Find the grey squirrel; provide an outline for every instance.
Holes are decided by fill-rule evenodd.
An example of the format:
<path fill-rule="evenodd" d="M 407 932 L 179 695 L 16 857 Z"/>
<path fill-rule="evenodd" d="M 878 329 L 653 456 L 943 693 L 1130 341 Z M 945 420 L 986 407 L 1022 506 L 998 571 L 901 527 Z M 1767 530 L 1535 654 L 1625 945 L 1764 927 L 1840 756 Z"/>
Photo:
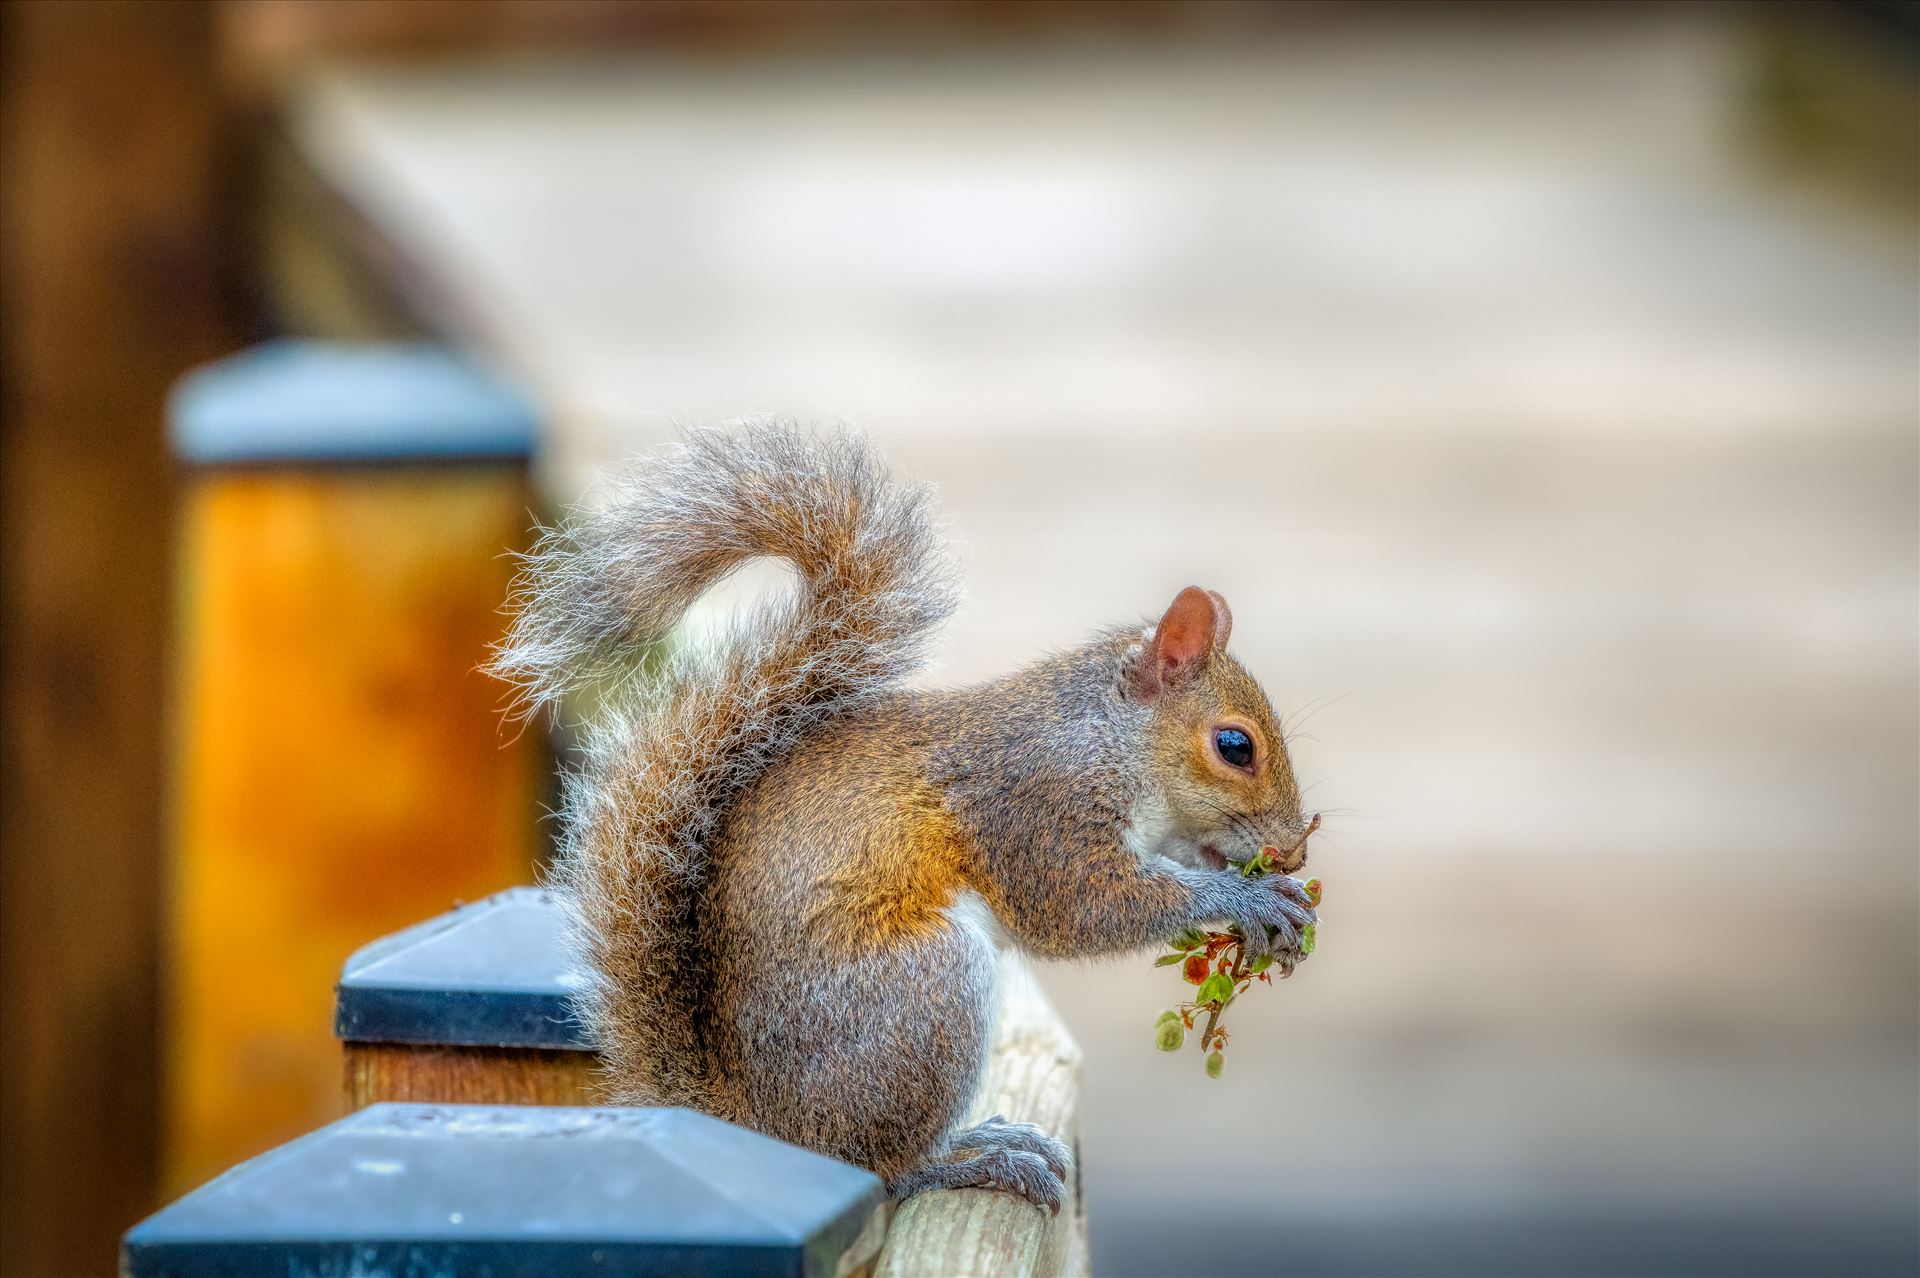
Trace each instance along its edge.
<path fill-rule="evenodd" d="M 730 432 L 699 431 L 614 482 L 615 501 L 544 532 L 515 587 L 513 623 L 492 664 L 535 707 L 592 687 L 580 767 L 565 779 L 562 847 L 553 875 L 592 983 L 580 1002 L 619 1103 L 687 1105 L 876 1171 L 899 1198 L 928 1188 L 999 1187 L 1057 1211 L 1071 1155 L 1054 1135 L 1001 1119 L 957 1131 L 982 1072 L 991 1026 L 999 943 L 1051 958 L 1131 951 L 1200 925 L 1237 924 L 1255 947 L 1299 951 L 1299 930 L 1316 917 L 1298 879 L 1306 823 L 1277 718 L 1260 686 L 1226 650 L 1232 619 L 1219 594 L 1187 587 L 1156 622 L 1124 625 L 981 686 L 932 692 L 905 688 L 958 594 L 925 487 L 895 484 L 862 439 L 761 421 Z M 781 557 L 798 569 L 798 589 L 737 621 L 724 642 L 660 655 L 659 643 L 701 593 L 748 558 Z M 1293 850 L 1280 875 L 1245 877 L 1230 867 L 1269 846 Z"/>

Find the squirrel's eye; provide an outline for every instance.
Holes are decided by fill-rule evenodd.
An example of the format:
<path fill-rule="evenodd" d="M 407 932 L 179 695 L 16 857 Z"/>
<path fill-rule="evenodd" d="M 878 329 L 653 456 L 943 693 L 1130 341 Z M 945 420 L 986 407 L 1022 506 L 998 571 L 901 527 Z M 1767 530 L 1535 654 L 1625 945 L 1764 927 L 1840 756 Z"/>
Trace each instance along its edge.
<path fill-rule="evenodd" d="M 1214 733 L 1214 745 L 1221 758 L 1230 765 L 1244 769 L 1252 768 L 1254 756 L 1254 745 L 1247 733 L 1235 728 L 1221 728 Z"/>

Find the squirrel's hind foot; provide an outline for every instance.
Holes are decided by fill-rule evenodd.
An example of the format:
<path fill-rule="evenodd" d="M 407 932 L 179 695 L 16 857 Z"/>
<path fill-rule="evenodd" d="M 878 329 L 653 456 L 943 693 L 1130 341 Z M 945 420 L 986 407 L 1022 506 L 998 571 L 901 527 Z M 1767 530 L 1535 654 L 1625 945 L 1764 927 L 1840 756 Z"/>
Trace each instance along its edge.
<path fill-rule="evenodd" d="M 1021 1151 L 1041 1156 L 1054 1175 L 1063 1179 L 1073 1164 L 1073 1157 L 1068 1145 L 1031 1123 L 1010 1121 L 997 1114 L 972 1128 L 955 1136 L 951 1142 L 952 1150 L 980 1153 L 1001 1149 Z"/>
<path fill-rule="evenodd" d="M 1047 1158 L 1030 1150 L 998 1147 L 948 1161 L 928 1164 L 895 1178 L 888 1186 L 893 1197 L 901 1199 L 933 1189 L 986 1188 L 1013 1192 L 1056 1215 L 1065 1197 L 1063 1178 L 1052 1169 Z M 970 1131 L 962 1139 L 973 1136 Z"/>

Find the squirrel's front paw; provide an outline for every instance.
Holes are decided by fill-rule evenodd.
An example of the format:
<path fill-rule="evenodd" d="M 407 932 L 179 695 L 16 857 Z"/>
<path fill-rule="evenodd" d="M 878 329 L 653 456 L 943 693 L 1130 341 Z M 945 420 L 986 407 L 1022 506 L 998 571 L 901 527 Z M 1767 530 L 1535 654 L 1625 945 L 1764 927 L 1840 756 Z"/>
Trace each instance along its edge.
<path fill-rule="evenodd" d="M 1243 910 L 1234 921 L 1246 939 L 1248 952 L 1255 956 L 1270 952 L 1297 960 L 1302 954 L 1301 930 L 1317 920 L 1317 912 L 1309 903 L 1309 893 L 1305 883 L 1289 876 L 1274 875 L 1240 880 L 1244 887 Z"/>

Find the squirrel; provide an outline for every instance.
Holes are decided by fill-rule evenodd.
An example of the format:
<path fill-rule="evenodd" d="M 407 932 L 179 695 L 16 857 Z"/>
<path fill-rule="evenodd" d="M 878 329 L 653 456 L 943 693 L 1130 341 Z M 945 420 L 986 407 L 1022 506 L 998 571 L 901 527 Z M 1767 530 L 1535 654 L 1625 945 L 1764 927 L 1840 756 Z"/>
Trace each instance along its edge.
<path fill-rule="evenodd" d="M 1238 925 L 1254 951 L 1300 958 L 1300 930 L 1315 919 L 1299 869 L 1307 825 L 1279 722 L 1258 682 L 1226 651 L 1232 617 L 1220 594 L 1189 586 L 1154 621 L 1122 626 L 978 687 L 932 691 L 905 686 L 958 601 L 956 578 L 925 486 L 895 483 L 862 437 L 761 420 L 730 431 L 689 430 L 680 446 L 611 480 L 613 501 L 541 532 L 514 586 L 511 623 L 490 667 L 518 687 L 524 711 L 589 691 L 579 764 L 563 778 L 561 846 L 550 874 L 589 982 L 578 1001 L 617 1103 L 689 1106 L 876 1172 L 897 1199 L 931 1188 L 998 1187 L 1057 1212 L 1072 1155 L 1055 1135 L 1001 1117 L 958 1131 L 985 1066 L 1001 944 L 1050 958 L 1124 953 L 1204 925 Z M 797 570 L 797 590 L 737 619 L 720 643 L 664 649 L 662 641 L 697 597 L 747 559 L 783 558 Z M 1278 874 L 1247 878 L 1230 865 L 1266 848 L 1288 849 Z"/>

